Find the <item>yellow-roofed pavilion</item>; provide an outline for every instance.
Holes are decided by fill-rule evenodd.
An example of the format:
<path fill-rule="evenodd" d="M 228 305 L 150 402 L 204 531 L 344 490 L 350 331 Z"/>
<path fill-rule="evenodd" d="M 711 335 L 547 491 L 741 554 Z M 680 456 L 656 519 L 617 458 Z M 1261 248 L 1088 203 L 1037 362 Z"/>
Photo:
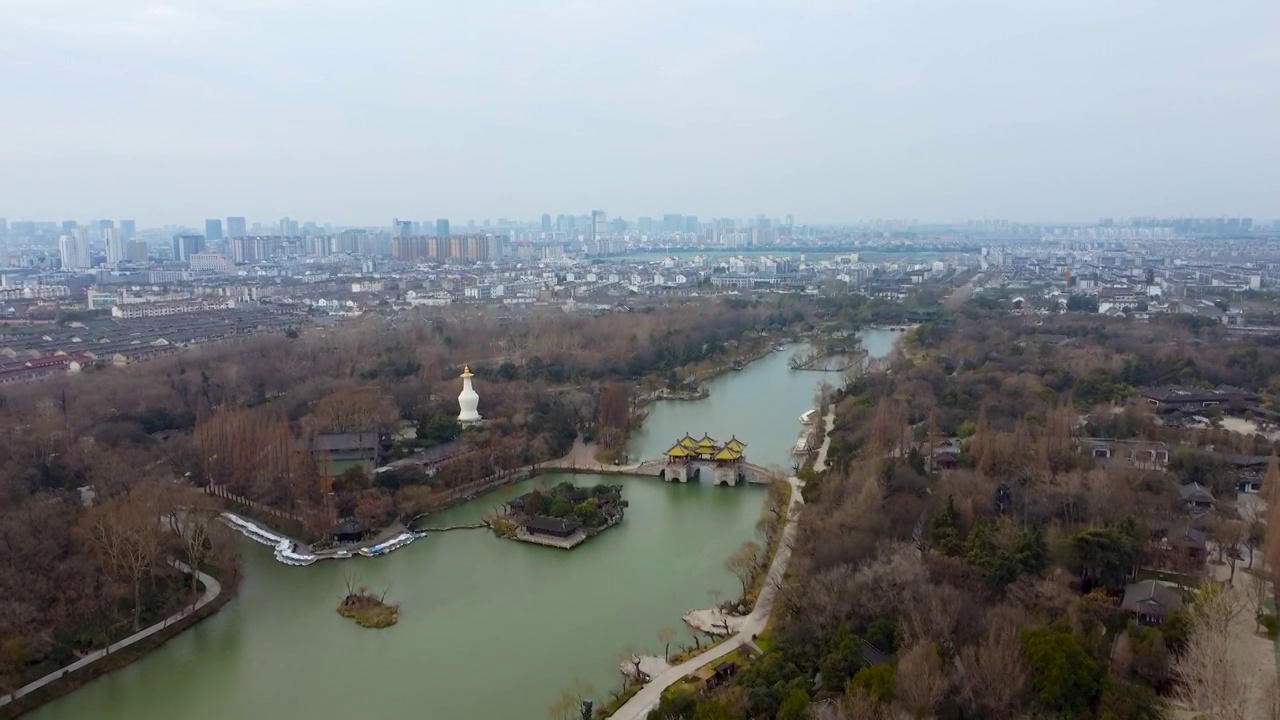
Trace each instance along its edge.
<path fill-rule="evenodd" d="M 742 461 L 746 445 L 734 437 L 728 443 L 720 444 L 707 434 L 697 441 L 691 435 L 687 434 L 666 451 L 665 455 L 669 463 L 676 462 L 686 462 L 698 460 L 707 462 L 728 463 Z"/>

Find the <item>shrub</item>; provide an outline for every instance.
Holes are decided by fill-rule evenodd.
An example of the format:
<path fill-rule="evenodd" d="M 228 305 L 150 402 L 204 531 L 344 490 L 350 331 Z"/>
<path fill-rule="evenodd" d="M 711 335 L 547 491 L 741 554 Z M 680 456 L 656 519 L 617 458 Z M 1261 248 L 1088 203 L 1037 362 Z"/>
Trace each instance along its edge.
<path fill-rule="evenodd" d="M 1278 619 L 1276 614 L 1267 613 L 1263 613 L 1258 616 L 1257 623 L 1261 625 L 1266 636 L 1270 638 L 1275 638 L 1280 627 L 1280 619 Z"/>

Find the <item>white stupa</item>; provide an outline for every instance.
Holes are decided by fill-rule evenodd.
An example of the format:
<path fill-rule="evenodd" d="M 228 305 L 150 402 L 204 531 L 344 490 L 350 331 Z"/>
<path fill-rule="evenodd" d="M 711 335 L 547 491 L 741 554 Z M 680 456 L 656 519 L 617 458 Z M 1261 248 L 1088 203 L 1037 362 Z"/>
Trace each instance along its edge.
<path fill-rule="evenodd" d="M 481 422 L 481 417 L 477 410 L 479 399 L 478 395 L 473 388 L 471 378 L 474 377 L 468 366 L 464 366 L 464 371 L 461 376 L 463 383 L 463 388 L 458 398 L 460 407 L 459 422 L 465 424 Z"/>

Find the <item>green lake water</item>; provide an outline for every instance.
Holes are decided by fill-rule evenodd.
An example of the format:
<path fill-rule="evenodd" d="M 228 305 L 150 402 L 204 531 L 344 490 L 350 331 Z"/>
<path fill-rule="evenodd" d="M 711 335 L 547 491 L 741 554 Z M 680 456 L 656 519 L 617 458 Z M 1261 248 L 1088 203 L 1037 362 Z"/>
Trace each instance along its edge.
<path fill-rule="evenodd" d="M 738 581 L 723 568 L 723 559 L 752 534 L 764 494 L 759 487 L 719 488 L 704 484 L 676 485 L 649 478 L 604 478 L 580 475 L 542 476 L 537 482 L 622 482 L 629 507 L 624 522 L 570 552 L 498 539 L 485 529 L 435 533 L 383 558 L 324 561 L 303 569 L 276 563 L 269 548 L 243 541 L 245 577 L 239 596 L 211 618 L 138 661 L 28 715 L 35 720 L 125 719 L 130 720 L 263 720 L 281 718 L 324 720 L 423 718 L 427 720 L 537 720 L 545 717 L 561 686 L 576 677 L 589 681 L 601 701 L 620 684 L 619 658 L 625 646 L 661 653 L 656 631 L 667 625 L 688 638 L 679 617 L 690 609 L 709 606 L 709 589 L 731 598 Z M 712 381 L 706 401 L 657 403 L 629 448 L 633 457 L 656 458 L 685 432 L 724 440 L 733 434 L 746 443 L 749 461 L 789 468 L 800 414 L 811 407 L 815 388 L 824 379 L 838 384 L 839 374 L 790 371 L 785 350 Z M 355 571 L 363 584 L 401 605 L 400 623 L 387 630 L 363 630 L 334 612 L 343 592 L 343 571 Z M 499 490 L 431 518 L 432 525 L 476 520 L 533 485 L 527 481 Z M 868 330 L 863 343 L 874 357 L 887 353 L 898 334 Z"/>

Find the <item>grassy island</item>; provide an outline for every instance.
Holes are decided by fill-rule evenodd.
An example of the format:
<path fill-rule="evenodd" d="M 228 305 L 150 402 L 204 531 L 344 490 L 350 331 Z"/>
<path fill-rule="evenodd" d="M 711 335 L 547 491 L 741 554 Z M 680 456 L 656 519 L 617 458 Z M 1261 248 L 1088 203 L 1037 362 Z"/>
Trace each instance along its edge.
<path fill-rule="evenodd" d="M 370 594 L 348 595 L 337 608 L 339 614 L 354 621 L 362 627 L 378 629 L 388 627 L 398 622 L 398 606 L 386 603 L 379 598 Z"/>
<path fill-rule="evenodd" d="M 499 535 L 528 542 L 566 548 L 571 548 L 622 520 L 627 502 L 622 499 L 622 486 L 601 484 L 591 487 L 581 487 L 569 482 L 563 482 L 550 488 L 539 488 L 513 499 L 506 504 L 506 513 L 491 523 Z"/>
<path fill-rule="evenodd" d="M 398 606 L 385 602 L 385 592 L 381 595 L 376 595 L 363 587 L 356 588 L 354 576 L 345 576 L 344 580 L 347 586 L 347 593 L 337 608 L 338 614 L 355 622 L 362 627 L 377 629 L 389 627 L 398 623 Z"/>

